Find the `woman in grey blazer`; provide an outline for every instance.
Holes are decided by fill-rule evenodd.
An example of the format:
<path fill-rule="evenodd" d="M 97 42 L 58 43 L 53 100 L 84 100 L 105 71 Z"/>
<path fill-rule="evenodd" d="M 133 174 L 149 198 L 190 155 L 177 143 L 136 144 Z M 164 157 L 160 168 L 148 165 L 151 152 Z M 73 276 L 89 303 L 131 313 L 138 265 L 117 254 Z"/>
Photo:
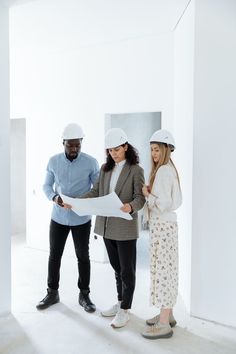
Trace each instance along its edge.
<path fill-rule="evenodd" d="M 138 236 L 138 216 L 137 211 L 141 209 L 145 203 L 145 199 L 142 193 L 142 187 L 144 183 L 143 169 L 138 165 L 139 161 L 137 151 L 128 142 L 127 136 L 123 130 L 118 128 L 113 128 L 108 131 L 105 138 L 105 145 L 107 156 L 106 162 L 101 168 L 99 178 L 92 190 L 82 197 L 91 198 L 105 196 L 114 190 L 124 205 L 121 209 L 125 212 L 132 214 L 132 221 L 117 217 L 109 217 L 97 216 L 95 224 L 95 233 L 102 236 L 107 250 L 110 263 L 115 272 L 118 299 L 118 303 L 108 310 L 100 312 L 103 316 L 108 317 L 115 316 L 110 325 L 116 328 L 125 326 L 129 319 L 128 311 L 131 307 L 135 285 L 136 261 L 136 243 Z"/>

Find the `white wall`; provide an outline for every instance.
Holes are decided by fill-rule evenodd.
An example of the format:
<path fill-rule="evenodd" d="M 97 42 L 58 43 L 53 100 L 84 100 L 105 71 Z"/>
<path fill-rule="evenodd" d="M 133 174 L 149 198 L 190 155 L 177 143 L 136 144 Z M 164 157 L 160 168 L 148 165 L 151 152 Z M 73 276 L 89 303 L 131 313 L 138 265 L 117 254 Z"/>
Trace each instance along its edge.
<path fill-rule="evenodd" d="M 156 36 L 142 36 L 138 38 L 120 41 L 111 41 L 105 44 L 100 42 L 89 46 L 68 47 L 72 33 L 64 24 L 66 20 L 70 21 L 71 12 L 69 6 L 62 24 L 54 22 L 64 16 L 63 10 L 58 4 L 56 17 L 50 12 L 52 22 L 63 32 L 63 41 L 58 37 L 56 43 L 50 41 L 51 33 L 48 33 L 48 40 L 35 42 L 33 34 L 42 26 L 41 21 L 43 15 L 51 8 L 39 7 L 37 3 L 32 3 L 11 10 L 11 33 L 12 43 L 11 52 L 12 86 L 11 94 L 12 104 L 11 116 L 23 116 L 27 118 L 27 201 L 28 207 L 27 216 L 27 239 L 31 246 L 48 249 L 48 228 L 51 206 L 44 196 L 41 188 L 43 181 L 46 164 L 49 156 L 62 150 L 60 135 L 64 125 L 71 121 L 76 121 L 82 125 L 86 134 L 83 144 L 83 151 L 94 155 L 101 165 L 104 158 L 104 151 L 103 146 L 105 113 L 121 113 L 151 111 L 161 111 L 163 124 L 167 129 L 173 126 L 173 33 Z M 68 37 L 67 46 L 64 45 L 66 36 Z M 94 18 L 93 27 L 97 23 Z M 46 1 L 49 6 L 51 1 Z"/>
<path fill-rule="evenodd" d="M 235 252 L 236 248 L 235 225 L 236 170 L 235 161 L 236 102 L 235 98 L 236 76 L 235 64 L 236 60 L 236 2 L 232 0 L 196 0 L 195 33 L 195 60 L 194 83 L 194 133 L 193 156 L 193 227 L 192 250 L 192 287 L 191 310 L 193 315 L 229 325 L 236 326 L 236 286 L 235 277 L 236 261 Z"/>
<path fill-rule="evenodd" d="M 11 155 L 10 161 L 11 173 L 11 235 L 16 235 L 25 234 L 26 230 L 26 123 L 24 118 L 20 119 L 10 119 L 10 133 Z"/>
<path fill-rule="evenodd" d="M 192 229 L 192 179 L 193 151 L 192 147 L 193 141 L 193 87 L 194 65 L 194 2 L 192 1 L 188 7 L 184 15 L 178 25 L 175 31 L 175 107 L 174 105 L 175 113 L 174 132 L 177 148 L 173 155 L 173 159 L 179 172 L 183 197 L 183 204 L 178 212 L 179 226 L 179 272 L 180 276 L 179 283 L 179 291 L 189 312 L 190 310 L 191 276 L 191 251 Z"/>
<path fill-rule="evenodd" d="M 1 210 L 0 217 L 0 316 L 10 312 L 11 304 L 11 261 L 10 254 L 11 250 L 10 245 L 10 168 L 10 149 L 9 100 L 9 50 L 8 9 L 0 6 L 0 78 L 1 76 L 0 85 L 0 152 L 0 212 Z"/>

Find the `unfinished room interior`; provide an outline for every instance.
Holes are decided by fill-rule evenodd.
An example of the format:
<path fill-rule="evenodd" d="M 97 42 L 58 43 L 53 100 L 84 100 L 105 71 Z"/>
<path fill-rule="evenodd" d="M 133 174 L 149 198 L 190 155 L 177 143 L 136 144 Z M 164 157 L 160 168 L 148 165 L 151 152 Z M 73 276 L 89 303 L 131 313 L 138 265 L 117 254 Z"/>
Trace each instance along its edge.
<path fill-rule="evenodd" d="M 236 260 L 235 254 L 236 244 L 235 229 L 236 167 L 232 156 L 235 147 L 236 117 L 235 89 L 236 85 L 236 0 L 0 0 L 0 211 L 0 354 L 152 354 L 236 354 L 236 284 L 235 280 Z M 72 236 L 68 237 L 61 264 L 59 302 L 40 312 L 35 306 L 46 295 L 49 249 L 49 227 L 52 204 L 46 197 L 42 188 L 49 158 L 63 151 L 62 131 L 66 125 L 73 122 L 79 124 L 84 132 L 82 152 L 93 156 L 101 167 L 105 160 L 104 138 L 107 130 L 114 127 L 122 128 L 130 138 L 130 142 L 137 147 L 147 183 L 149 177 L 150 157 L 149 136 L 159 128 L 172 132 L 176 143 L 173 159 L 180 177 L 183 202 L 178 211 L 179 281 L 177 303 L 173 311 L 177 322 L 172 338 L 150 340 L 142 337 L 146 319 L 156 315 L 158 310 L 149 303 L 150 274 L 149 233 L 142 223 L 143 211 L 139 211 L 139 237 L 137 243 L 136 285 L 128 324 L 121 328 L 113 328 L 110 324 L 111 319 L 101 316 L 101 311 L 117 302 L 114 272 L 109 262 L 103 239 L 94 233 L 95 216 L 92 216 L 90 239 L 91 276 L 90 283 L 91 298 L 96 305 L 96 311 L 90 314 L 78 304 L 77 265 Z"/>

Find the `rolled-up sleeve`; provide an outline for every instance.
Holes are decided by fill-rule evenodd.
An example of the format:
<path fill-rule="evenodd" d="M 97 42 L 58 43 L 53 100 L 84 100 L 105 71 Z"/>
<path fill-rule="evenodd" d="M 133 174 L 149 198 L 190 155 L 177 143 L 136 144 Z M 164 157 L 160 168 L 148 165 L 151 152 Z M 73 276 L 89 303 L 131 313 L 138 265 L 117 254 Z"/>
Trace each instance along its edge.
<path fill-rule="evenodd" d="M 97 161 L 95 159 L 94 161 L 94 166 L 92 171 L 90 175 L 90 180 L 92 185 L 94 186 L 97 181 L 99 177 L 99 166 Z"/>
<path fill-rule="evenodd" d="M 43 186 L 43 190 L 45 194 L 49 200 L 52 200 L 56 193 L 55 193 L 54 189 L 55 177 L 53 171 L 52 172 L 51 167 L 50 160 L 47 166 L 45 180 Z"/>
<path fill-rule="evenodd" d="M 80 198 L 95 198 L 100 196 L 100 192 L 99 194 L 100 189 L 101 177 L 102 173 L 104 173 L 102 168 L 101 168 L 99 173 L 98 171 L 98 177 L 96 179 L 96 183 L 93 184 L 93 186 L 90 191 L 81 196 Z"/>

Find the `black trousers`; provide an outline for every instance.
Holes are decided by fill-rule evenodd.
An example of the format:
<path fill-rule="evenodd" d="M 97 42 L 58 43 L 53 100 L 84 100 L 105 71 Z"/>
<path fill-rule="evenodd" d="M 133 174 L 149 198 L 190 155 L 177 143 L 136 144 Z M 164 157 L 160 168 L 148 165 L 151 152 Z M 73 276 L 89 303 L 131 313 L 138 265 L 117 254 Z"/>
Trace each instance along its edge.
<path fill-rule="evenodd" d="M 113 268 L 115 272 L 116 284 L 117 288 L 118 300 L 121 301 L 121 309 L 130 309 L 132 304 L 133 296 L 135 287 L 136 267 L 136 240 L 118 241 L 104 238 L 104 242 L 106 247 L 110 263 Z"/>
<path fill-rule="evenodd" d="M 91 226 L 91 221 L 81 225 L 75 226 L 68 226 L 59 224 L 52 220 L 51 219 L 50 228 L 49 238 L 50 244 L 50 251 L 48 265 L 48 287 L 56 290 L 59 288 L 60 272 L 61 259 L 62 257 L 65 245 L 69 233 L 71 230 L 76 255 L 78 263 L 78 287 L 82 292 L 89 293 L 90 273 L 89 243 L 89 239 Z"/>

